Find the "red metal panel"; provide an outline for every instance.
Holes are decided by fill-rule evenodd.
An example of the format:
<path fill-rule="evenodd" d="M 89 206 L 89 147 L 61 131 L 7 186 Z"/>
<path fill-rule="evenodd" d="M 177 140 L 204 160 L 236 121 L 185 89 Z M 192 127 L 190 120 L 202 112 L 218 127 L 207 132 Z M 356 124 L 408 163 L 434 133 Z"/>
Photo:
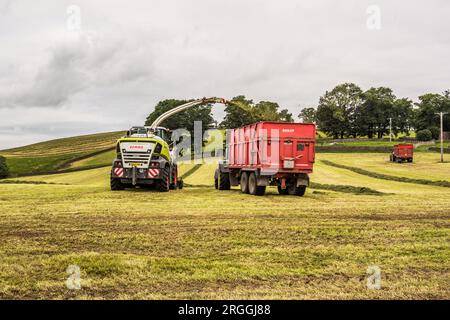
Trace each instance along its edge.
<path fill-rule="evenodd" d="M 399 158 L 408 158 L 413 156 L 413 152 L 414 146 L 413 144 L 398 144 L 394 146 L 394 155 Z"/>
<path fill-rule="evenodd" d="M 229 160 L 229 166 L 232 168 L 244 168 L 253 169 L 257 168 L 268 171 L 274 170 L 280 172 L 312 172 L 313 164 L 315 160 L 315 134 L 316 132 L 314 124 L 270 122 L 260 122 L 232 130 L 228 140 Z"/>

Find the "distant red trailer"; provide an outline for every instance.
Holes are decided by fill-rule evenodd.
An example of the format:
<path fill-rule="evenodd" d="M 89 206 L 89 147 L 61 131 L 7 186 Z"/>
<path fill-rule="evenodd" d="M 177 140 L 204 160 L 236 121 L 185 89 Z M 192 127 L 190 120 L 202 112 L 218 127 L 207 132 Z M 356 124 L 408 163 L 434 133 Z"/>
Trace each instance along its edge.
<path fill-rule="evenodd" d="M 242 192 L 257 195 L 264 195 L 267 186 L 276 185 L 280 194 L 287 194 L 303 196 L 309 183 L 308 173 L 312 173 L 315 160 L 315 143 L 316 129 L 314 124 L 275 122 L 261 122 L 227 131 L 227 156 L 225 161 L 220 162 L 215 174 L 215 187 L 220 190 L 229 190 L 231 186 L 240 185 Z"/>
<path fill-rule="evenodd" d="M 396 162 L 400 163 L 404 161 L 411 162 L 413 162 L 413 155 L 414 145 L 412 144 L 397 144 L 399 145 L 395 145 L 393 151 L 390 156 L 390 161 L 392 162 Z"/>

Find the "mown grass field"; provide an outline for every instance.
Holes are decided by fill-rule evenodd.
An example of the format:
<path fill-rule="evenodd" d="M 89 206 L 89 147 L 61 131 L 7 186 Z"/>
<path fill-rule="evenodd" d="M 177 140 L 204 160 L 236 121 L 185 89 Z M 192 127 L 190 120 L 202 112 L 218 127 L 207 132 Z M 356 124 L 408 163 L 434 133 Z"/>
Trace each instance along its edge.
<path fill-rule="evenodd" d="M 119 132 L 112 132 L 88 135 L 52 140 L 38 143 L 22 147 L 4 150 L 0 150 L 0 155 L 6 157 L 8 166 L 13 176 L 48 172 L 73 167 L 71 163 L 81 157 L 104 150 L 111 149 L 119 138 L 125 134 L 121 131 Z M 102 164 L 106 161 L 100 155 L 90 160 L 96 164 L 99 160 Z M 78 169 L 86 164 L 81 163 L 76 166 Z M 93 164 L 86 160 L 88 166 Z"/>
<path fill-rule="evenodd" d="M 324 164 L 323 159 L 404 176 L 434 179 L 450 179 L 450 163 L 440 164 L 433 160 L 436 154 L 425 154 L 412 165 L 387 164 L 384 155 L 320 154 L 311 182 L 326 185 L 360 186 L 380 191 L 380 196 L 309 188 L 304 197 L 281 196 L 271 187 L 264 198 L 244 195 L 235 188 L 230 191 L 217 191 L 212 187 L 214 164 L 203 165 L 184 179 L 185 183 L 193 186 L 163 194 L 146 190 L 108 191 L 109 167 L 63 174 L 17 178 L 12 180 L 54 183 L 50 184 L 0 184 L 0 298 L 28 298 L 131 299 L 202 298 L 245 299 L 250 298 L 273 299 L 450 299 L 450 188 L 397 182 L 374 178 Z M 78 265 L 81 270 L 81 290 L 66 289 L 66 270 L 69 265 Z M 381 290 L 369 290 L 366 285 L 366 272 L 369 264 L 381 267 Z M 194 166 L 182 163 L 179 170 L 185 174 Z"/>

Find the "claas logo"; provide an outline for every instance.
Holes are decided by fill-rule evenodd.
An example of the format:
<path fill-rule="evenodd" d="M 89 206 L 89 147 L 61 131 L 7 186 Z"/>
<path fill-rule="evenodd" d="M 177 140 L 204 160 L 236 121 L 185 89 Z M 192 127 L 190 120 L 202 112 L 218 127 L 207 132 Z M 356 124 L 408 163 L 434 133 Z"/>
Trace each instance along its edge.
<path fill-rule="evenodd" d="M 129 147 L 131 148 L 129 149 L 144 149 L 144 146 L 140 145 L 133 145 Z"/>

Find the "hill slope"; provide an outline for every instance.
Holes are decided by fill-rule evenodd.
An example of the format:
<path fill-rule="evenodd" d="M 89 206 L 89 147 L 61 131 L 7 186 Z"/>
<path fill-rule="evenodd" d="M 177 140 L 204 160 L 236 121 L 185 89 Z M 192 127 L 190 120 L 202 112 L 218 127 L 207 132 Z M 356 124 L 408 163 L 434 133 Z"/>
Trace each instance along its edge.
<path fill-rule="evenodd" d="M 58 170 L 63 168 L 70 167 L 70 163 L 80 158 L 88 158 L 90 154 L 97 155 L 103 151 L 110 151 L 114 146 L 117 139 L 124 135 L 123 131 L 117 132 L 111 132 L 95 134 L 52 140 L 21 147 L 4 150 L 0 150 L 0 155 L 5 156 L 12 175 L 14 176 L 49 172 Z M 83 166 L 77 166 L 78 169 Z"/>

